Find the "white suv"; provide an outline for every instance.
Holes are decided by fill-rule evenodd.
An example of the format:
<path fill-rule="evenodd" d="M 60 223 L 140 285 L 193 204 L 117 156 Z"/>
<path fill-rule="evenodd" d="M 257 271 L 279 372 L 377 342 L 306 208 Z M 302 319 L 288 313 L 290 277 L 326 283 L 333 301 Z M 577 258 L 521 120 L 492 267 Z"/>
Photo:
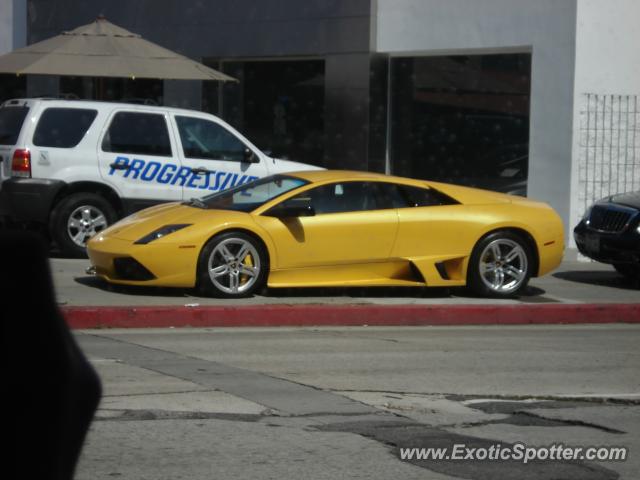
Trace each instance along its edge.
<path fill-rule="evenodd" d="M 46 99 L 15 99 L 0 105 L 0 180 L 3 209 L 12 221 L 44 224 L 59 247 L 66 255 L 84 256 L 86 240 L 118 219 L 143 208 L 162 202 L 181 201 L 233 187 L 273 173 L 320 168 L 311 165 L 272 158 L 263 153 L 232 127 L 213 115 L 195 111 L 164 107 L 105 102 Z"/>

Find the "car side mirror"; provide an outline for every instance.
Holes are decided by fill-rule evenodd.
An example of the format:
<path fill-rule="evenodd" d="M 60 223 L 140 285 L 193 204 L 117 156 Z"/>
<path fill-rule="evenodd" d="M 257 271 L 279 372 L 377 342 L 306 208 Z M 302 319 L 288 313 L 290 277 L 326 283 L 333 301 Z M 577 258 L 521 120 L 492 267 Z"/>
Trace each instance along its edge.
<path fill-rule="evenodd" d="M 285 202 L 272 208 L 263 214 L 266 216 L 270 216 L 282 219 L 289 218 L 306 217 L 315 216 L 315 211 L 309 200 L 306 199 L 302 201 Z"/>
<path fill-rule="evenodd" d="M 246 147 L 243 152 L 243 156 L 242 161 L 246 163 L 259 163 L 260 159 L 259 158 L 250 148 Z"/>

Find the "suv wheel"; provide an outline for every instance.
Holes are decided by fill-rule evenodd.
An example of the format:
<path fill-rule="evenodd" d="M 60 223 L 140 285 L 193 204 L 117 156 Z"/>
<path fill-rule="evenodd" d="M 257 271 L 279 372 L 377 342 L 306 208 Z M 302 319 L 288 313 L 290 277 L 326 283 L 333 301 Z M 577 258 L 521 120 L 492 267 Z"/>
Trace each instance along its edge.
<path fill-rule="evenodd" d="M 532 273 L 532 260 L 528 245 L 519 235 L 506 231 L 499 231 L 488 235 L 479 241 L 474 249 L 469 262 L 468 271 L 468 285 L 473 292 L 480 295 L 497 298 L 514 296 L 523 290 L 527 285 Z"/>
<path fill-rule="evenodd" d="M 264 285 L 269 268 L 267 257 L 262 246 L 252 237 L 240 232 L 230 232 L 216 236 L 206 244 L 201 253 L 198 264 L 198 286 L 203 293 L 218 297 L 231 298 L 239 298 L 249 296 Z"/>
<path fill-rule="evenodd" d="M 115 210 L 107 200 L 97 194 L 80 192 L 70 195 L 59 202 L 52 213 L 51 234 L 63 254 L 72 257 L 86 257 L 86 243 L 90 238 L 116 221 L 117 217 Z"/>

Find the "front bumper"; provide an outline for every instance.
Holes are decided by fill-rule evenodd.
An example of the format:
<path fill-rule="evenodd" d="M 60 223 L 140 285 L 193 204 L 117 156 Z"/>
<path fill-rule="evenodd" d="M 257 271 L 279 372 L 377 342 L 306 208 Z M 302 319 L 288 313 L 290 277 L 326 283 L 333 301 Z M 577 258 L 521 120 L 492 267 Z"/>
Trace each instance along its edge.
<path fill-rule="evenodd" d="M 563 238 L 559 237 L 542 245 L 538 245 L 539 257 L 538 274 L 533 276 L 542 276 L 554 270 L 559 267 L 563 259 L 565 247 Z"/>
<path fill-rule="evenodd" d="M 193 245 L 186 245 L 164 242 L 153 243 L 146 245 L 136 245 L 129 241 L 105 237 L 99 235 L 91 239 L 87 247 L 87 251 L 91 264 L 92 273 L 101 278 L 111 283 L 128 285 L 173 287 L 190 288 L 195 286 L 198 256 L 200 249 Z"/>
<path fill-rule="evenodd" d="M 637 222 L 631 225 L 620 233 L 608 233 L 596 231 L 588 227 L 583 220 L 574 228 L 574 238 L 579 251 L 584 255 L 597 261 L 610 264 L 622 264 L 627 263 L 636 264 L 640 264 L 640 234 Z"/>

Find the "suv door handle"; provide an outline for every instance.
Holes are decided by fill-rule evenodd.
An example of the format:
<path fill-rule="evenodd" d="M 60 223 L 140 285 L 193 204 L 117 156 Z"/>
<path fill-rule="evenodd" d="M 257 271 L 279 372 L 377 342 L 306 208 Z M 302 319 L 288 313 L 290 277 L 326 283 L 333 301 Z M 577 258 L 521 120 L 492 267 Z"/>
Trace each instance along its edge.
<path fill-rule="evenodd" d="M 130 165 L 127 164 L 115 163 L 116 162 L 109 164 L 110 168 L 111 168 L 115 170 L 128 170 L 131 168 Z"/>
<path fill-rule="evenodd" d="M 195 174 L 196 175 L 202 175 L 212 173 L 211 171 L 207 169 L 202 167 L 197 167 L 199 168 L 191 168 L 191 173 Z"/>

